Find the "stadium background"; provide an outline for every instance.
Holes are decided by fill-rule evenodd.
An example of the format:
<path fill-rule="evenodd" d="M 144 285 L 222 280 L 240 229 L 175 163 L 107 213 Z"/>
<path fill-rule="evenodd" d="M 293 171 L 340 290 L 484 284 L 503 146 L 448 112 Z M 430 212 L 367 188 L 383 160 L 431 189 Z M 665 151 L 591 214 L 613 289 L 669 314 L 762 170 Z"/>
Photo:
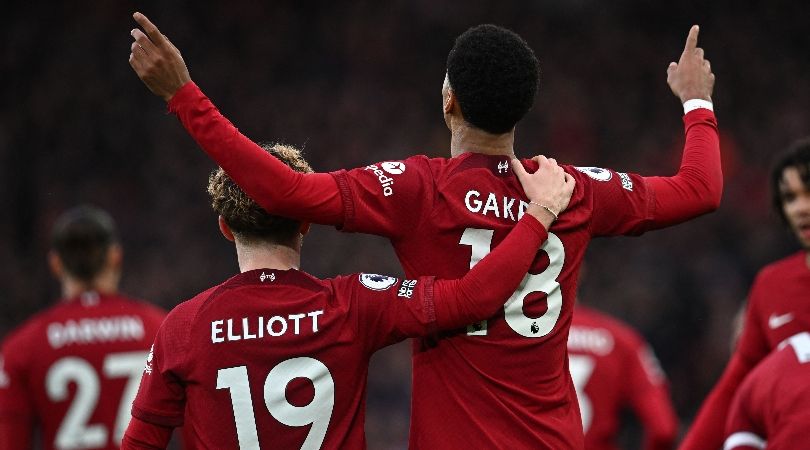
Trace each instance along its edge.
<path fill-rule="evenodd" d="M 109 210 L 117 220 L 126 251 L 123 291 L 169 308 L 237 271 L 233 250 L 220 236 L 203 187 L 213 166 L 156 97 L 150 94 L 128 66 L 131 11 L 145 12 L 183 52 L 193 78 L 232 121 L 253 140 L 280 141 L 302 147 L 315 170 L 327 171 L 416 154 L 448 156 L 449 135 L 441 118 L 440 93 L 446 55 L 455 37 L 473 24 L 489 22 L 505 25 L 522 35 L 536 51 L 542 67 L 541 89 L 533 111 L 518 125 L 516 151 L 522 157 L 542 153 L 569 164 L 601 166 L 653 175 L 675 173 L 682 143 L 681 108 L 665 83 L 667 63 L 678 58 L 690 24 L 701 24 L 700 40 L 718 78 L 714 98 L 721 127 L 726 188 L 720 211 L 682 226 L 638 238 L 595 241 L 589 253 L 580 298 L 633 324 L 651 341 L 670 379 L 676 407 L 684 427 L 723 368 L 729 352 L 732 319 L 759 267 L 796 249 L 795 242 L 770 211 L 766 171 L 774 155 L 794 139 L 810 133 L 809 35 L 798 2 L 648 2 L 577 0 L 493 2 L 439 1 L 130 2 L 82 1 L 16 2 L 2 12 L 0 139 L 0 211 L 0 337 L 60 295 L 45 266 L 48 231 L 58 213 L 71 206 L 88 201 Z M 378 354 L 373 363 L 367 430 L 371 450 L 404 448 L 408 416 L 409 346 L 401 344 Z M 303 268 L 321 277 L 356 271 L 402 274 L 389 245 L 380 238 L 341 234 L 327 227 L 315 227 L 305 242 Z M 624 438 L 633 441 L 637 432 L 631 427 Z"/>

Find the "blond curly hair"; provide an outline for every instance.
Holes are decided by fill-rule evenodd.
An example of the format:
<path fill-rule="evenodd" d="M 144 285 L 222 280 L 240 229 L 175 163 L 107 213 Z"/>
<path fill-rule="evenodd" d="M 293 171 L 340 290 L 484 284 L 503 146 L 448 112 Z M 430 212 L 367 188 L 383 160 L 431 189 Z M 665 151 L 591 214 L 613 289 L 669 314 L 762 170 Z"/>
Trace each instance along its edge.
<path fill-rule="evenodd" d="M 300 228 L 301 222 L 296 220 L 269 214 L 243 191 L 225 172 L 221 167 L 210 174 L 207 190 L 212 199 L 212 207 L 224 220 L 234 234 L 242 240 L 258 240 L 279 243 L 288 243 L 297 237 Z M 291 146 L 279 144 L 261 144 L 262 148 L 297 172 L 306 173 L 314 172 L 304 158 L 300 150 Z"/>

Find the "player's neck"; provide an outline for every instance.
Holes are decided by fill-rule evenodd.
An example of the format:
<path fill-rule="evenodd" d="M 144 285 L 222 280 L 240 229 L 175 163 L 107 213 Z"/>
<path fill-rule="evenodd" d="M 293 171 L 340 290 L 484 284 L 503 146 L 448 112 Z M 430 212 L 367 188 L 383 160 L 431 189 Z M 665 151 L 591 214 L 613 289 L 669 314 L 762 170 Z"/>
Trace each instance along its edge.
<path fill-rule="evenodd" d="M 297 250 L 287 246 L 273 243 L 243 244 L 237 241 L 236 246 L 239 268 L 242 273 L 258 269 L 274 269 L 279 270 L 300 269 L 300 249 Z"/>
<path fill-rule="evenodd" d="M 117 292 L 120 276 L 119 272 L 112 270 L 106 270 L 100 274 L 93 280 L 89 282 L 79 280 L 69 276 L 65 276 L 61 281 L 62 295 L 64 299 L 71 299 L 79 297 L 83 293 L 92 291 L 101 294 L 112 294 Z"/>
<path fill-rule="evenodd" d="M 471 126 L 465 122 L 453 125 L 451 132 L 451 156 L 455 157 L 464 153 L 478 153 L 492 155 L 507 155 L 514 158 L 514 130 L 503 134 L 495 135 Z"/>

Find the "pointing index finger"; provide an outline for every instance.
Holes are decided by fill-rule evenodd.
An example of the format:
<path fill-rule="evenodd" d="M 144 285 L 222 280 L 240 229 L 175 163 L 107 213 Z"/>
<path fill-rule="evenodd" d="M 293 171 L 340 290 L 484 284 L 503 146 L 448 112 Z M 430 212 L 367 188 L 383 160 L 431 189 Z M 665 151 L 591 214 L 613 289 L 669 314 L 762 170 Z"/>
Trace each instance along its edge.
<path fill-rule="evenodd" d="M 146 34 L 153 43 L 157 45 L 160 45 L 164 43 L 164 38 L 159 30 L 146 16 L 139 12 L 133 13 L 133 18 L 143 29 Z"/>
<path fill-rule="evenodd" d="M 685 44 L 684 53 L 688 52 L 695 49 L 697 47 L 697 43 L 699 31 L 699 25 L 693 25 L 690 30 Z"/>

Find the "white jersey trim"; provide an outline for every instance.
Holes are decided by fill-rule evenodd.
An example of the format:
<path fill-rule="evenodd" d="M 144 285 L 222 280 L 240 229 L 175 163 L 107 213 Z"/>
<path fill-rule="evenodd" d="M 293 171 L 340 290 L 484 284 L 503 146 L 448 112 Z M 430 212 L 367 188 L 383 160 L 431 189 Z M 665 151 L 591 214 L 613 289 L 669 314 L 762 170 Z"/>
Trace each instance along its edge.
<path fill-rule="evenodd" d="M 766 441 L 756 434 L 749 432 L 736 432 L 729 436 L 726 440 L 724 444 L 723 450 L 732 450 L 738 447 L 744 446 L 753 447 L 759 449 L 765 449 Z"/>

